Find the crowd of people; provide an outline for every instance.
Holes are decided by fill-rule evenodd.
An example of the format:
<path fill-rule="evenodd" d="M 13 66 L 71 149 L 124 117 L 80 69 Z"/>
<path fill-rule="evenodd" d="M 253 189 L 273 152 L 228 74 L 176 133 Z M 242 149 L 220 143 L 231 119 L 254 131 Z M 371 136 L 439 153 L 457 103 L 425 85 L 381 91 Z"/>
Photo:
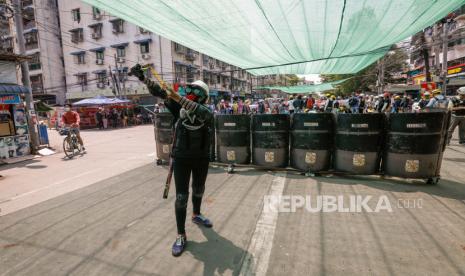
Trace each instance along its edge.
<path fill-rule="evenodd" d="M 129 110 L 125 108 L 108 108 L 100 107 L 95 114 L 95 118 L 99 129 L 104 129 L 126 127 L 129 125 L 137 125 L 145 123 L 152 123 L 152 116 L 146 112 L 134 112 L 133 110 Z"/>
<path fill-rule="evenodd" d="M 395 94 L 385 93 L 382 95 L 366 95 L 362 93 L 358 94 L 354 93 L 348 96 L 338 96 L 331 94 L 326 94 L 319 97 L 298 95 L 289 97 L 288 99 L 278 98 L 261 99 L 253 102 L 249 99 L 245 100 L 239 99 L 226 100 L 222 99 L 216 104 L 210 102 L 209 107 L 214 113 L 221 114 L 287 114 L 307 112 L 359 113 L 367 113 L 382 112 L 386 113 L 415 112 L 428 109 L 437 108 L 447 109 L 453 106 L 453 98 L 446 98 L 438 88 L 430 92 L 423 92 L 416 98 L 406 94 Z"/>

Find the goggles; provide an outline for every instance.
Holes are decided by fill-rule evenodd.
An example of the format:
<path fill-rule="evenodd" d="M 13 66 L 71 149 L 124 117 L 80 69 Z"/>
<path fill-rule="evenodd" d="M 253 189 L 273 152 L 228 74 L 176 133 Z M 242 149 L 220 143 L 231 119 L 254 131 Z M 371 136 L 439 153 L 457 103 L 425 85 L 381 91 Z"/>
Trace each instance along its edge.
<path fill-rule="evenodd" d="M 205 94 L 203 90 L 197 87 L 193 86 L 187 86 L 186 89 L 186 93 L 192 93 L 198 97 L 202 97 L 206 96 L 203 94 Z"/>

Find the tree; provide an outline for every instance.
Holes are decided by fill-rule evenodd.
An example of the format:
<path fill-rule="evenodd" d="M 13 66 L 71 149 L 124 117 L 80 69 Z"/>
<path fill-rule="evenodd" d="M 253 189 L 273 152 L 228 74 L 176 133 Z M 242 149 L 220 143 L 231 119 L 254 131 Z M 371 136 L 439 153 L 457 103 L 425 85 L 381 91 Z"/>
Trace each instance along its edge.
<path fill-rule="evenodd" d="M 351 78 L 350 79 L 339 85 L 335 92 L 339 95 L 347 95 L 355 92 L 370 91 L 374 91 L 377 79 L 378 68 L 376 63 L 374 63 L 355 74 L 321 75 L 323 82 L 330 82 L 347 78 Z M 407 70 L 407 62 L 408 56 L 403 48 L 394 47 L 389 51 L 388 51 L 384 57 L 385 71 L 385 75 L 384 77 L 385 83 L 397 83 L 406 80 L 399 78 L 399 74 Z"/>

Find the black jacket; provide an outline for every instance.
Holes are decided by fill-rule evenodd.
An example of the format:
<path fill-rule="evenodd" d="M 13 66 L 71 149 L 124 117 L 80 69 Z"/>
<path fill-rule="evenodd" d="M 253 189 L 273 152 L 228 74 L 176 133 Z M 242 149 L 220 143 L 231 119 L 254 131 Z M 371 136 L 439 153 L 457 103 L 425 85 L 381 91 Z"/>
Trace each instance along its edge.
<path fill-rule="evenodd" d="M 173 158 L 209 158 L 209 154 L 211 141 L 213 122 L 213 115 L 211 111 L 207 106 L 193 102 L 189 102 L 195 106 L 189 111 L 183 108 L 181 104 L 169 99 L 165 101 L 166 108 L 171 112 L 174 117 L 175 139 L 172 154 Z"/>

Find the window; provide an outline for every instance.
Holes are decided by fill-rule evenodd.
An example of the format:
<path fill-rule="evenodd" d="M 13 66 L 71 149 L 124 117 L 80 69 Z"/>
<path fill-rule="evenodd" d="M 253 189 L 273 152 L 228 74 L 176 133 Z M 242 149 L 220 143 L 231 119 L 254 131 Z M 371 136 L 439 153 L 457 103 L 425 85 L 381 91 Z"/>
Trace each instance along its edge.
<path fill-rule="evenodd" d="M 37 32 L 30 32 L 25 34 L 24 33 L 25 40 L 25 44 L 26 50 L 29 50 L 38 48 L 38 37 Z"/>
<path fill-rule="evenodd" d="M 94 21 L 95 20 L 97 20 L 101 18 L 101 13 L 100 9 L 96 8 L 97 7 L 92 7 L 92 12 Z"/>
<path fill-rule="evenodd" d="M 101 84 L 105 84 L 107 80 L 106 72 L 104 71 L 105 72 L 100 72 L 96 74 L 97 76 L 97 83 Z"/>
<path fill-rule="evenodd" d="M 104 51 L 97 51 L 96 54 L 96 59 L 98 60 L 102 60 L 103 62 L 104 58 Z"/>
<path fill-rule="evenodd" d="M 174 43 L 174 48 L 176 53 L 184 53 L 185 51 L 185 47 L 180 44 L 176 43 Z"/>
<path fill-rule="evenodd" d="M 30 76 L 30 79 L 32 91 L 34 93 L 42 93 L 43 91 L 43 87 L 42 74 L 37 74 L 39 75 Z"/>
<path fill-rule="evenodd" d="M 94 39 L 98 39 L 102 37 L 102 23 L 96 23 L 98 24 L 89 25 L 89 26 L 92 30 L 92 38 Z"/>
<path fill-rule="evenodd" d="M 12 37 L 8 37 L 0 41 L 1 41 L 0 48 L 0 50 L 4 50 L 3 51 L 12 53 L 14 50 Z"/>
<path fill-rule="evenodd" d="M 76 75 L 77 79 L 77 83 L 81 86 L 83 90 L 87 87 L 88 83 L 87 77 L 87 73 L 80 73 Z"/>
<path fill-rule="evenodd" d="M 28 64 L 29 64 L 29 70 L 36 70 L 41 69 L 40 54 L 41 53 L 36 53 L 29 57 L 31 57 L 31 59 Z"/>
<path fill-rule="evenodd" d="M 204 66 L 208 66 L 209 61 L 209 57 L 208 56 L 203 54 L 203 64 Z"/>
<path fill-rule="evenodd" d="M 78 28 L 76 29 L 70 30 L 71 36 L 71 40 L 74 44 L 75 43 L 83 42 L 84 39 L 83 34 L 83 30 L 82 28 Z"/>
<path fill-rule="evenodd" d="M 79 23 L 81 19 L 80 14 L 80 9 L 78 8 L 79 9 L 74 9 L 71 11 L 72 15 L 73 21 L 75 21 Z"/>
<path fill-rule="evenodd" d="M 141 43 L 140 44 L 140 48 L 141 54 L 144 54 L 149 53 L 149 42 L 143 42 Z"/>
<path fill-rule="evenodd" d="M 126 51 L 125 53 L 125 48 L 123 47 L 120 47 L 116 48 L 117 57 L 125 57 Z"/>
<path fill-rule="evenodd" d="M 145 34 L 149 33 L 149 31 L 141 27 L 139 27 L 139 30 L 140 34 Z"/>
<path fill-rule="evenodd" d="M 78 64 L 85 64 L 85 53 L 82 53 L 75 55 L 75 63 Z"/>
<path fill-rule="evenodd" d="M 111 21 L 113 28 L 113 33 L 123 33 L 124 31 L 124 20 L 120 19 L 116 19 Z"/>

